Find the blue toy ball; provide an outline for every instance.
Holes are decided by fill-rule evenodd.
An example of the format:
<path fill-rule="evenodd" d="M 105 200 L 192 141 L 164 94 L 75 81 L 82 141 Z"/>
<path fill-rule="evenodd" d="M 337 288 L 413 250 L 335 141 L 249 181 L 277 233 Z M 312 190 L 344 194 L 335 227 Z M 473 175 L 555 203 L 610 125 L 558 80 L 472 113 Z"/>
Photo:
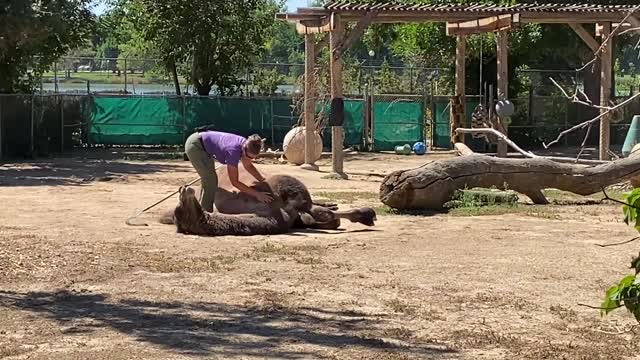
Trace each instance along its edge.
<path fill-rule="evenodd" d="M 416 142 L 413 146 L 413 150 L 415 154 L 420 155 L 424 155 L 426 152 L 426 144 L 425 146 L 424 142 Z"/>

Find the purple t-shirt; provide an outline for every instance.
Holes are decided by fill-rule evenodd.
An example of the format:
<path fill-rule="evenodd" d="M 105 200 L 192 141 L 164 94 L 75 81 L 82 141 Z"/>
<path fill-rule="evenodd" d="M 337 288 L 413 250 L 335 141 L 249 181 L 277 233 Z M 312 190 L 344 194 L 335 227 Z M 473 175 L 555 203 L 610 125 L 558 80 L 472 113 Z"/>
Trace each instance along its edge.
<path fill-rule="evenodd" d="M 221 163 L 227 165 L 238 166 L 242 156 L 242 147 L 246 140 L 244 137 L 237 135 L 223 132 L 211 131 L 206 131 L 200 133 L 204 146 L 206 152 L 211 156 Z"/>

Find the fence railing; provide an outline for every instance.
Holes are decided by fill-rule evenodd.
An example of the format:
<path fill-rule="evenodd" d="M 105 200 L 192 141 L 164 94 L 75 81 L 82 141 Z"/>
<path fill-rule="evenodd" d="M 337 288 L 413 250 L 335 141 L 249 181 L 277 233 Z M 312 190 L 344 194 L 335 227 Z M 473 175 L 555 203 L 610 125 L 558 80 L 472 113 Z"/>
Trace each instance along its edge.
<path fill-rule="evenodd" d="M 300 115 L 292 97 L 204 97 L 196 96 L 116 95 L 30 94 L 26 95 L 0 95 L 0 156 L 15 158 L 29 157 L 73 150 L 78 147 L 101 145 L 181 146 L 187 134 L 200 126 L 212 126 L 218 129 L 246 135 L 257 133 L 266 138 L 273 149 L 280 147 L 285 134 L 298 122 Z M 349 97 L 345 103 L 345 145 L 375 150 L 392 150 L 394 145 L 427 139 L 436 147 L 450 147 L 448 96 L 380 95 L 369 97 Z M 552 96 L 533 96 L 513 99 L 516 111 L 509 127 L 509 137 L 521 146 L 528 148 L 536 148 L 556 137 L 560 131 L 591 117 L 586 107 Z M 616 113 L 611 126 L 611 145 L 623 144 L 632 117 L 640 112 L 640 101 L 636 101 Z M 584 131 L 572 133 L 560 145 L 579 146 L 584 136 Z M 468 96 L 466 109 L 468 119 L 478 101 L 477 96 Z M 318 103 L 316 112 L 326 118 L 329 110 L 329 102 Z M 598 128 L 593 127 L 588 145 L 598 145 Z M 330 131 L 326 128 L 322 135 L 325 148 L 330 148 Z M 625 100 L 618 97 L 617 102 Z"/>

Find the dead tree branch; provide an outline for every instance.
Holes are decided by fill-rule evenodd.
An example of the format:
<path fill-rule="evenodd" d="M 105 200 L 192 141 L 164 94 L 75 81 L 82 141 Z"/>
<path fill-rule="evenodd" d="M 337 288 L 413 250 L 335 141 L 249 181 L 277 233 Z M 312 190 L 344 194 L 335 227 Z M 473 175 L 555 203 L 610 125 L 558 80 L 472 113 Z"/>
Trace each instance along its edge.
<path fill-rule="evenodd" d="M 611 32 L 602 42 L 600 46 L 594 54 L 594 58 L 587 63 L 582 67 L 576 70 L 581 71 L 585 69 L 590 65 L 595 63 L 608 42 L 614 37 L 619 35 L 623 25 L 636 11 L 640 10 L 640 4 L 629 11 L 625 17 L 618 24 Z"/>
<path fill-rule="evenodd" d="M 566 130 L 561 132 L 556 139 L 547 144 L 548 143 L 543 143 L 544 148 L 547 149 L 552 145 L 558 143 L 562 137 L 576 130 L 584 128 L 598 121 L 603 117 L 616 110 L 626 105 L 634 100 L 639 97 L 640 97 L 640 93 L 638 93 L 633 96 L 629 98 L 621 103 L 615 106 L 608 109 L 596 117 L 592 119 L 576 125 Z"/>
<path fill-rule="evenodd" d="M 607 244 L 595 244 L 596 246 L 601 247 L 606 247 L 617 246 L 627 244 L 635 241 L 640 239 L 640 237 L 636 237 L 622 242 Z"/>

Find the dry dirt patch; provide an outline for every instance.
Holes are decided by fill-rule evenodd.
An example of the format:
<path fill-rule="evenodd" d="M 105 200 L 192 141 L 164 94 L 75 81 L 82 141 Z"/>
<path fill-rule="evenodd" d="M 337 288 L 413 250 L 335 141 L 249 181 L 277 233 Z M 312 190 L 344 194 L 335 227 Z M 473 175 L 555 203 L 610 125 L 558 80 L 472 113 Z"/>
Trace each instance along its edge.
<path fill-rule="evenodd" d="M 631 359 L 640 349 L 637 334 L 609 335 L 634 323 L 622 312 L 601 319 L 596 311 L 577 306 L 578 302 L 598 304 L 607 286 L 627 272 L 626 265 L 638 246 L 633 244 L 602 249 L 593 244 L 625 240 L 635 233 L 620 221 L 620 207 L 555 193 L 556 205 L 545 207 L 526 206 L 446 214 L 381 214 L 374 231 L 364 231 L 359 224 L 344 223 L 344 231 L 301 232 L 277 236 L 205 238 L 176 234 L 174 227 L 154 223 L 152 217 L 176 205 L 174 198 L 141 218 L 149 227 L 129 227 L 123 223 L 127 217 L 197 176 L 185 161 L 83 160 L 85 159 L 50 159 L 44 164 L 16 164 L 0 168 L 0 216 L 3 220 L 0 232 L 0 357 L 11 359 L 90 358 L 94 359 L 263 358 L 390 359 Z M 379 184 L 374 176 L 354 175 L 347 182 L 322 178 L 330 172 L 330 160 L 322 160 L 320 173 L 306 172 L 292 166 L 265 161 L 258 167 L 271 173 L 289 173 L 302 179 L 316 197 L 338 202 L 342 207 L 373 206 L 383 209 L 376 199 Z M 401 157 L 379 155 L 351 157 L 344 169 L 359 173 L 419 166 L 435 157 Z"/>

